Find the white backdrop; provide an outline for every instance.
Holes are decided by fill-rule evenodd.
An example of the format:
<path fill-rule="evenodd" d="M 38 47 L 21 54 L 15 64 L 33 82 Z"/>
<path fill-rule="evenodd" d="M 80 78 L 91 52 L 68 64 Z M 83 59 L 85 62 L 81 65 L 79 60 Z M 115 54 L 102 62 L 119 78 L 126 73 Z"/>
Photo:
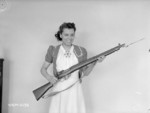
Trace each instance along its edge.
<path fill-rule="evenodd" d="M 1 53 L 5 59 L 4 64 L 3 105 L 2 113 L 48 113 L 50 99 L 36 101 L 32 93 L 34 89 L 46 83 L 47 81 L 40 73 L 40 69 L 44 60 L 45 55 L 49 45 L 57 45 L 58 43 L 54 36 L 55 33 L 58 29 L 59 25 L 65 22 L 74 22 L 77 28 L 75 44 L 81 45 L 87 49 L 89 58 L 115 46 L 119 43 L 130 43 L 144 37 L 146 39 L 128 48 L 122 48 L 117 52 L 109 56 L 101 63 L 96 66 L 91 74 L 83 80 L 83 88 L 87 109 L 87 113 L 146 113 L 149 108 L 150 110 L 150 68 L 149 70 L 150 62 L 150 40 L 150 2 L 147 0 L 132 1 L 118 0 L 94 1 L 90 0 L 84 1 L 50 1 L 46 0 L 42 1 L 38 0 L 25 1 L 13 0 L 12 1 L 8 0 L 8 9 L 0 12 L 0 39 Z M 49 71 L 51 73 L 51 67 Z"/>

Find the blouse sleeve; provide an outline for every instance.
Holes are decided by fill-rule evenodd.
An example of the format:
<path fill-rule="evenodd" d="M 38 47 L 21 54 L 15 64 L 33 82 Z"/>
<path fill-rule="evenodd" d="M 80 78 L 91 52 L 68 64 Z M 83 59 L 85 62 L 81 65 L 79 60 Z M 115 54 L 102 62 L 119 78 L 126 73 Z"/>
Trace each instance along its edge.
<path fill-rule="evenodd" d="M 87 60 L 87 52 L 85 48 L 83 48 L 83 61 Z M 85 71 L 87 67 L 86 65 L 84 68 L 83 66 L 83 71 Z"/>
<path fill-rule="evenodd" d="M 82 61 L 88 60 L 87 59 L 87 53 L 86 49 L 82 47 L 82 51 L 83 55 Z M 85 69 L 86 70 L 88 66 L 84 66 L 84 67 L 80 69 L 80 73 L 82 75 L 81 73 L 84 73 Z"/>
<path fill-rule="evenodd" d="M 85 48 L 83 48 L 83 59 L 84 61 L 87 60 L 87 52 Z"/>
<path fill-rule="evenodd" d="M 49 47 L 46 54 L 45 58 L 45 62 L 46 61 L 50 63 L 54 62 L 53 61 L 53 56 L 54 46 L 49 46 Z"/>

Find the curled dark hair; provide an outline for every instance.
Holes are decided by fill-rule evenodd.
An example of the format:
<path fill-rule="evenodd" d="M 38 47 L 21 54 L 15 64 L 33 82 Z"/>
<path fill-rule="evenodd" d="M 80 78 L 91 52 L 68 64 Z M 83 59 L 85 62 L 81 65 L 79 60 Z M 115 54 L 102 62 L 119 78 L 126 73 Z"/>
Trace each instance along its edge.
<path fill-rule="evenodd" d="M 74 23 L 68 22 L 69 23 L 64 23 L 61 25 L 60 25 L 59 29 L 55 35 L 55 36 L 58 41 L 62 41 L 62 37 L 61 39 L 60 34 L 62 34 L 64 28 L 73 29 L 74 29 L 75 32 L 76 30 L 76 28 Z"/>

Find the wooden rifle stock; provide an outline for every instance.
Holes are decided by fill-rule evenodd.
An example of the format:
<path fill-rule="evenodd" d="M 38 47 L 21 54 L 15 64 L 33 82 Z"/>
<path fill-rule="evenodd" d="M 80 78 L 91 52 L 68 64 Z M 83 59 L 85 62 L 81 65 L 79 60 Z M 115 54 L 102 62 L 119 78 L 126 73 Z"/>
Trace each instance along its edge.
<path fill-rule="evenodd" d="M 57 82 L 59 82 L 59 78 L 60 79 L 79 69 L 92 63 L 96 61 L 97 61 L 100 56 L 106 56 L 111 54 L 114 53 L 114 52 L 119 50 L 120 48 L 125 46 L 125 44 L 119 44 L 119 45 L 106 51 L 95 56 L 90 58 L 85 61 L 79 63 L 75 65 L 74 65 L 68 69 L 66 70 L 60 71 L 57 76 L 58 76 L 58 78 Z M 33 93 L 37 101 L 51 88 L 53 87 L 53 84 L 52 84 L 49 82 L 40 87 L 34 90 L 33 89 Z"/>

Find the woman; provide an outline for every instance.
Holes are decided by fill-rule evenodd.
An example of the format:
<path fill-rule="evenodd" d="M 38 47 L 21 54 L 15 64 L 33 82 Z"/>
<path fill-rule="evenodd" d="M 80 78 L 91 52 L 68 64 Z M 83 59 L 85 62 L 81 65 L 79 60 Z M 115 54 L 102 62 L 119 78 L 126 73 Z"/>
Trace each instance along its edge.
<path fill-rule="evenodd" d="M 57 40 L 62 42 L 61 44 L 55 47 L 53 46 L 49 46 L 45 59 L 45 61 L 41 69 L 41 72 L 44 77 L 50 82 L 53 84 L 57 81 L 58 75 L 57 77 L 57 72 L 68 69 L 70 67 L 78 63 L 87 59 L 87 52 L 85 48 L 78 46 L 73 44 L 75 38 L 75 34 L 76 28 L 74 23 L 67 22 L 69 23 L 64 23 L 60 26 L 58 31 L 55 35 L 55 36 L 57 39 Z M 50 106 L 49 111 L 49 113 L 85 113 L 85 105 L 83 96 L 82 91 L 80 79 L 84 74 L 88 75 L 91 71 L 95 64 L 95 63 L 87 67 L 85 67 L 72 73 L 66 77 L 60 80 L 57 84 L 52 90 L 53 92 L 57 92 L 62 91 L 62 92 L 52 97 Z M 53 70 L 54 76 L 49 74 L 47 71 L 48 67 L 53 63 Z M 103 57 L 98 59 L 101 61 L 105 58 Z M 73 87 L 68 87 L 71 86 Z"/>

